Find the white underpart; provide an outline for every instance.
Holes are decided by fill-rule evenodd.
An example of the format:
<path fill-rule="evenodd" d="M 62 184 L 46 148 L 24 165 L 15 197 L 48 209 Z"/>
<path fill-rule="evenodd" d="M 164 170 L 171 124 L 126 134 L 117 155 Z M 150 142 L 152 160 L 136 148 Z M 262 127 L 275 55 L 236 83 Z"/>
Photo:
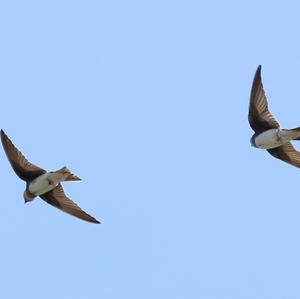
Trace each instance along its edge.
<path fill-rule="evenodd" d="M 53 189 L 70 174 L 66 174 L 58 173 L 52 172 L 54 173 L 46 173 L 38 177 L 29 184 L 28 188 L 29 192 L 37 196 L 38 196 L 47 192 Z"/>
<path fill-rule="evenodd" d="M 270 129 L 255 137 L 255 143 L 257 147 L 264 149 L 269 149 L 273 148 L 278 147 L 294 139 L 295 138 L 299 137 L 299 132 L 292 131 L 286 130 L 274 129 Z"/>

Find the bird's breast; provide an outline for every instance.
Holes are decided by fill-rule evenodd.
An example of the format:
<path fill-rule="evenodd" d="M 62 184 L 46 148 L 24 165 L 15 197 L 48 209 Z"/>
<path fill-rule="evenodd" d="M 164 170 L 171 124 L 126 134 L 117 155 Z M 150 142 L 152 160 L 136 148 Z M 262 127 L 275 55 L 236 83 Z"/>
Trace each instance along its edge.
<path fill-rule="evenodd" d="M 264 149 L 269 149 L 277 147 L 283 144 L 283 142 L 280 135 L 279 134 L 280 129 L 270 129 L 268 130 L 263 132 L 254 137 L 254 142 L 256 147 Z"/>
<path fill-rule="evenodd" d="M 61 176 L 55 173 L 53 173 L 49 172 L 42 175 L 33 180 L 33 181 L 29 183 L 28 189 L 30 193 L 35 194 L 33 195 L 38 196 L 47 192 L 53 189 L 59 184 L 61 180 Z"/>

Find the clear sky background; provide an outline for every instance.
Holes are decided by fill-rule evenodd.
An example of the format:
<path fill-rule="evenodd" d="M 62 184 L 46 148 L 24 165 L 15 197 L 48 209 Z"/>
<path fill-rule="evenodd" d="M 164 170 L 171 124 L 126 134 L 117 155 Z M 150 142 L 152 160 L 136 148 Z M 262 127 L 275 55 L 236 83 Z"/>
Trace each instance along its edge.
<path fill-rule="evenodd" d="M 101 225 L 90 224 L 63 213 L 40 200 L 24 205 L 22 195 L 26 185 L 13 172 L 1 148 L 0 153 L 1 212 L 0 226 L 1 246 L 0 265 L 0 298 L 68 298 L 143 299 L 162 298 L 217 299 L 300 298 L 300 170 L 273 158 L 262 150 L 251 148 L 249 140 L 252 134 L 247 118 L 251 83 L 258 64 L 262 64 L 262 76 L 271 111 L 285 128 L 300 126 L 300 31 L 299 4 L 295 1 L 184 1 L 159 0 L 145 1 L 79 1 L 30 1 L 2 1 L 0 5 L 0 126 L 30 161 L 49 170 L 55 170 L 65 165 L 83 179 L 82 183 L 64 183 L 65 192 L 88 212 L 102 221 Z"/>

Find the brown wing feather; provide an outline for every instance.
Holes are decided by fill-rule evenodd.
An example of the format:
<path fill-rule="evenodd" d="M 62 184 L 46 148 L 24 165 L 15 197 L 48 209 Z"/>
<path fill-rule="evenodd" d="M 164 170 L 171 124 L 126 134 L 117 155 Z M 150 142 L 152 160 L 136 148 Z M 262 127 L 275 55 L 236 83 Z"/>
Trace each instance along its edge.
<path fill-rule="evenodd" d="M 253 81 L 251 92 L 249 110 L 248 119 L 251 127 L 256 133 L 260 133 L 266 130 L 274 128 L 279 128 L 280 126 L 279 124 L 270 112 L 269 113 L 267 99 L 264 91 L 262 82 L 261 77 L 261 66 L 259 65 L 255 74 Z"/>
<path fill-rule="evenodd" d="M 292 144 L 289 142 L 279 147 L 267 150 L 271 155 L 275 157 L 299 168 L 300 168 L 300 152 L 296 151 Z"/>
<path fill-rule="evenodd" d="M 9 161 L 16 174 L 23 180 L 25 181 L 29 181 L 45 173 L 47 172 L 43 169 L 29 162 L 24 156 L 14 145 L 7 135 L 5 134 L 3 130 L 1 130 L 1 139 L 4 150 Z"/>
<path fill-rule="evenodd" d="M 60 184 L 52 190 L 44 194 L 40 195 L 40 197 L 48 203 L 57 208 L 67 213 L 84 220 L 95 223 L 100 223 L 99 221 L 85 212 L 74 202 L 67 197 L 64 192 L 63 188 L 61 184 Z"/>

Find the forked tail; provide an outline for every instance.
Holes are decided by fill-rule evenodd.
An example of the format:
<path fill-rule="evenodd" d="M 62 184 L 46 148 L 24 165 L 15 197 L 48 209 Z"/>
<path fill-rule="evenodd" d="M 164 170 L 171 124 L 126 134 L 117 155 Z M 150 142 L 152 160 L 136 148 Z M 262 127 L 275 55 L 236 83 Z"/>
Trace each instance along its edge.
<path fill-rule="evenodd" d="M 81 181 L 81 179 L 77 176 L 72 173 L 71 172 L 67 167 L 64 167 L 56 171 L 56 173 L 60 173 L 64 175 L 65 175 L 69 174 L 68 175 L 64 180 L 65 181 Z"/>

